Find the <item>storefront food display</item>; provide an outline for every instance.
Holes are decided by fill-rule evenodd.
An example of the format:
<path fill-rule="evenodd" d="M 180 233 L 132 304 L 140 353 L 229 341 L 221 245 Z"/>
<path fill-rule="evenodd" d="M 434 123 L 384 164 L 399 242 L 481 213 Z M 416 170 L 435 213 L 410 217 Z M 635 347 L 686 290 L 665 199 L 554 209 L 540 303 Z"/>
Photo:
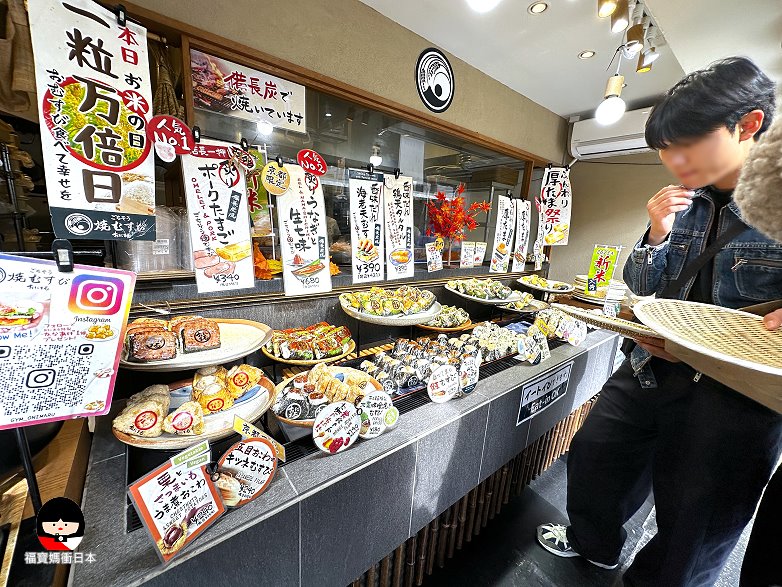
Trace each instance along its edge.
<path fill-rule="evenodd" d="M 325 322 L 321 322 L 304 328 L 298 328 L 274 331 L 270 340 L 263 348 L 265 354 L 270 357 L 281 361 L 297 363 L 305 363 L 326 360 L 335 360 L 348 353 L 355 348 L 349 329 L 344 326 L 334 326 Z"/>
<path fill-rule="evenodd" d="M 126 340 L 127 356 L 130 361 L 139 362 L 157 361 L 175 358 L 179 352 L 189 353 L 210 350 L 220 347 L 220 329 L 215 321 L 196 316 L 179 316 L 168 321 L 149 318 L 141 318 L 134 321 L 127 327 Z"/>
<path fill-rule="evenodd" d="M 565 293 L 573 291 L 574 287 L 570 284 L 554 280 L 550 280 L 537 275 L 528 275 L 520 278 L 518 282 L 528 287 L 541 291 L 552 293 Z"/>
<path fill-rule="evenodd" d="M 537 300 L 535 300 L 532 294 L 522 291 L 520 300 L 512 302 L 508 304 L 500 306 L 501 309 L 519 313 L 534 313 L 549 307 L 548 303 Z"/>
<path fill-rule="evenodd" d="M 420 326 L 423 328 L 441 329 L 448 330 L 457 330 L 471 325 L 470 315 L 465 309 L 447 305 L 442 307 L 440 314 L 432 320 Z"/>
<path fill-rule="evenodd" d="M 359 320 L 377 324 L 400 326 L 413 325 L 427 322 L 437 316 L 441 312 L 441 307 L 432 292 L 407 285 L 394 289 L 385 289 L 378 287 L 373 287 L 369 290 L 352 293 L 342 293 L 339 298 L 342 309 L 349 315 Z"/>

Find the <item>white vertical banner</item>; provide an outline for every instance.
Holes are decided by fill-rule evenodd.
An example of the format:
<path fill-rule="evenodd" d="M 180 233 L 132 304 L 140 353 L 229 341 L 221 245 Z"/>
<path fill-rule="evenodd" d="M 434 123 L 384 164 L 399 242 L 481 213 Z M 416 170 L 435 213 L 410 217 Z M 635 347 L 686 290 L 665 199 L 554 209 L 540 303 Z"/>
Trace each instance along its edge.
<path fill-rule="evenodd" d="M 278 215 L 285 295 L 291 296 L 331 291 L 332 287 L 329 263 L 325 206 L 323 192 L 317 176 L 304 171 L 299 165 L 284 165 L 290 175 L 290 185 L 287 192 L 276 199 Z"/>
<path fill-rule="evenodd" d="M 190 231 L 190 240 L 198 292 L 222 291 L 254 287 L 254 271 L 245 178 L 244 171 L 232 161 L 233 146 L 228 143 L 204 139 L 193 148 L 193 154 L 181 156 L 182 171 L 184 180 Z"/>
<path fill-rule="evenodd" d="M 572 196 L 569 178 L 569 168 L 563 167 L 551 167 L 546 169 L 543 177 L 541 193 L 541 207 L 543 238 L 545 245 L 563 246 L 568 244 L 570 228 L 572 201 Z"/>
<path fill-rule="evenodd" d="M 372 173 L 358 169 L 348 169 L 349 182 L 352 267 L 353 283 L 365 283 L 383 280 L 384 273 L 385 248 L 383 200 L 384 177 L 382 173 Z"/>
<path fill-rule="evenodd" d="M 515 230 L 516 218 L 514 201 L 510 198 L 505 196 L 499 196 L 494 241 L 490 266 L 490 273 L 503 273 L 508 271 L 511 254 L 513 238 Z"/>
<path fill-rule="evenodd" d="M 385 220 L 387 280 L 406 278 L 414 277 L 413 209 L 413 201 L 412 197 L 413 181 L 411 177 L 401 176 L 397 178 L 392 175 L 385 175 L 384 200 Z"/>
<path fill-rule="evenodd" d="M 513 258 L 512 271 L 519 272 L 525 270 L 526 257 L 528 252 L 531 223 L 531 202 L 527 200 L 516 200 L 516 235 Z"/>
<path fill-rule="evenodd" d="M 145 28 L 129 20 L 120 26 L 115 13 L 90 0 L 36 0 L 29 3 L 30 32 L 33 45 L 42 147 L 48 199 L 54 232 L 58 238 L 109 240 L 155 240 L 155 182 L 154 157 L 146 128 L 152 116 L 152 98 Z M 8 76 L 1 83 L 10 86 L 11 80 Z"/>

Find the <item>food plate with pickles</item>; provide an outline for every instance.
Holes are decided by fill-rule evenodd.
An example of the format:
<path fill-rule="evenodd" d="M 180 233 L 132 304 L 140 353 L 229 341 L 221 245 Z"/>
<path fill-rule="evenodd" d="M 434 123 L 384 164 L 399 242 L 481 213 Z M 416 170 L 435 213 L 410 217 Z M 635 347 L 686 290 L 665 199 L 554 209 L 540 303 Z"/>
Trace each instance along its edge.
<path fill-rule="evenodd" d="M 344 293 L 339 296 L 340 304 L 343 310 L 350 316 L 362 321 L 375 324 L 391 326 L 409 326 L 429 322 L 440 313 L 441 307 L 432 292 L 405 285 L 393 290 L 374 287 L 367 291 Z"/>

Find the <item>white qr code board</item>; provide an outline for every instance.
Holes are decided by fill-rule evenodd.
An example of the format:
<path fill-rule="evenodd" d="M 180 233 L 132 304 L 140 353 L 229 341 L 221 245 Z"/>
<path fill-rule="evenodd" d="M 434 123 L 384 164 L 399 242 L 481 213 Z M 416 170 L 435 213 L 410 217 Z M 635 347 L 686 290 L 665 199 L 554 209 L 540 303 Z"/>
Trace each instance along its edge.
<path fill-rule="evenodd" d="M 0 429 L 22 426 L 49 421 L 104 414 L 109 411 L 122 345 L 122 333 L 126 324 L 135 281 L 135 274 L 125 271 L 77 265 L 72 272 L 60 272 L 53 262 L 0 254 L 0 395 Z"/>

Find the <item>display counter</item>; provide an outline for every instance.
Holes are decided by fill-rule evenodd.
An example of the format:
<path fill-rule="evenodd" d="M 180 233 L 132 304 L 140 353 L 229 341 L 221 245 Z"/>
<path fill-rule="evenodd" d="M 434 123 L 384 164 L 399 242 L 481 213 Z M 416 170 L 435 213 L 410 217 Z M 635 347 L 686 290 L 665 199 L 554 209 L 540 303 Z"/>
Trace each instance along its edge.
<path fill-rule="evenodd" d="M 384 558 L 596 394 L 614 369 L 619 337 L 606 331 L 593 331 L 579 348 L 565 345 L 554 348 L 550 359 L 534 367 L 522 362 L 494 374 L 486 373 L 471 394 L 444 404 L 426 403 L 401 415 L 397 428 L 373 440 L 362 442 L 340 455 L 311 454 L 298 459 L 292 451 L 266 492 L 256 500 L 224 516 L 175 560 L 163 567 L 146 532 L 140 527 L 128 532 L 130 506 L 126 496 L 127 474 L 126 447 L 112 436 L 111 420 L 125 402 L 116 402 L 110 416 L 98 419 L 89 464 L 83 503 L 87 526 L 80 550 L 96 555 L 93 563 L 73 566 L 72 585 L 211 584 L 239 578 L 265 585 L 345 585 Z M 518 424 L 523 387 L 560 370 L 569 371 L 565 392 L 529 419 Z"/>

